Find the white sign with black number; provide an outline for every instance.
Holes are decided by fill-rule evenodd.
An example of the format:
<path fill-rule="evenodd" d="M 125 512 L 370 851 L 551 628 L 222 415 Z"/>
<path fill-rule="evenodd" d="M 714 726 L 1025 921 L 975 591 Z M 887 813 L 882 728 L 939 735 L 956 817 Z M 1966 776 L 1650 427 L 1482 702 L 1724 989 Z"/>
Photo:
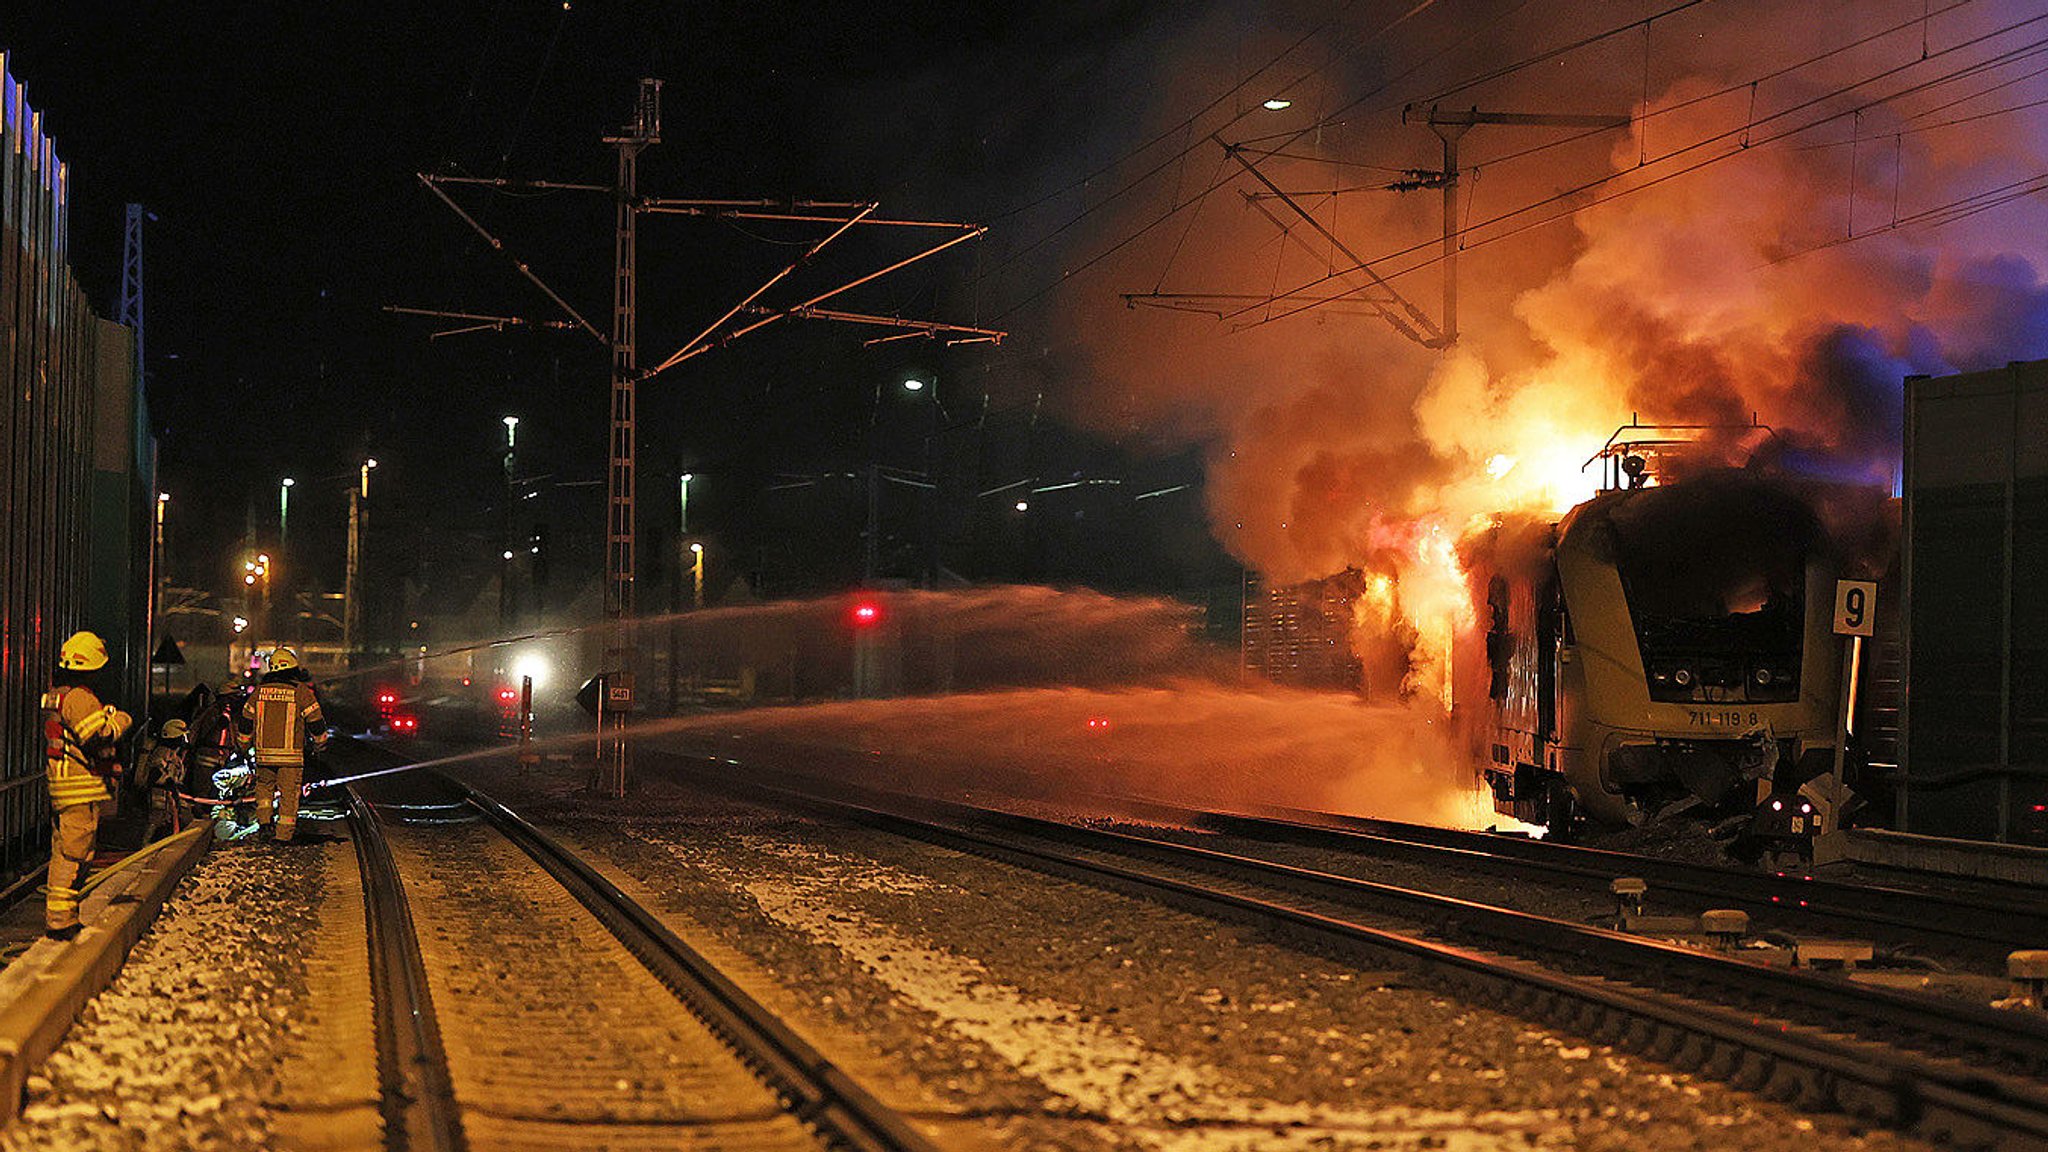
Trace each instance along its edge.
<path fill-rule="evenodd" d="M 1837 583 L 1833 632 L 1838 635 L 1868 637 L 1873 636 L 1877 591 L 1877 584 L 1873 581 L 1841 580 Z"/>

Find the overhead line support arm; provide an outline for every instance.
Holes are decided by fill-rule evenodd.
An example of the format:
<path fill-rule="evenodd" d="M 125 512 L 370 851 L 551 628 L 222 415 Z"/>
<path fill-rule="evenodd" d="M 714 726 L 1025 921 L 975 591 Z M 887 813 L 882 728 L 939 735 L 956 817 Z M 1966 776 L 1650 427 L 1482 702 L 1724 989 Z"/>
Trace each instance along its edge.
<path fill-rule="evenodd" d="M 861 222 L 880 206 L 874 202 L 863 206 L 857 214 L 841 223 L 840 227 L 818 241 L 783 269 L 772 276 L 746 297 L 682 345 L 681 349 L 645 374 L 652 376 L 681 361 L 702 341 L 716 331 L 735 315 L 753 305 L 757 299 L 778 283 L 807 264 L 827 246 Z"/>
<path fill-rule="evenodd" d="M 665 370 L 712 349 L 726 345 L 754 331 L 791 316 L 915 263 L 982 235 L 987 227 L 977 225 L 959 235 L 948 239 L 923 251 L 788 308 L 777 310 L 752 323 L 741 327 L 713 340 L 698 343 L 694 348 L 684 348 L 664 363 Z M 654 376 L 654 371 L 641 378 Z"/>
<path fill-rule="evenodd" d="M 540 278 L 527 264 L 511 255 L 504 243 L 461 207 L 438 186 L 437 179 L 421 172 L 418 176 L 424 185 L 488 243 L 494 249 L 502 253 L 524 277 L 537 287 L 581 327 L 601 343 L 610 344 L 609 340 L 579 312 Z"/>
<path fill-rule="evenodd" d="M 1426 347 L 1441 348 L 1448 344 L 1442 330 L 1384 279 L 1371 269 L 1368 262 L 1354 252 L 1292 197 L 1270 180 L 1252 161 L 1245 157 L 1240 147 L 1226 143 L 1217 135 L 1210 137 L 1235 161 L 1349 259 L 1378 287 L 1385 291 L 1406 315 L 1416 332 L 1396 323 L 1397 329 Z"/>
<path fill-rule="evenodd" d="M 1445 111 L 1434 105 L 1418 115 L 1438 136 L 1442 144 L 1443 166 L 1440 185 L 1443 199 L 1443 234 L 1441 256 L 1443 264 L 1443 325 L 1447 344 L 1456 342 L 1458 327 L 1459 174 L 1458 145 L 1464 134 L 1477 125 L 1602 128 L 1626 127 L 1632 122 L 1629 115 L 1495 112 L 1483 112 L 1475 108 Z M 1403 108 L 1403 123 L 1419 110 L 1413 104 Z"/>

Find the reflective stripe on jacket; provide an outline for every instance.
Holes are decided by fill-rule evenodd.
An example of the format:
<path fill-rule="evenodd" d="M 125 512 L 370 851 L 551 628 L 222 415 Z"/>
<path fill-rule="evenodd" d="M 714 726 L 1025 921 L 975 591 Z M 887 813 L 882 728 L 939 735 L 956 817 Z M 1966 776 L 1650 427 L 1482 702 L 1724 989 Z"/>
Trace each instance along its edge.
<path fill-rule="evenodd" d="M 310 732 L 317 746 L 324 736 L 326 724 L 315 695 L 308 684 L 276 681 L 258 685 L 241 709 L 243 718 L 252 723 L 249 739 L 255 763 L 262 765 L 302 764 Z"/>
<path fill-rule="evenodd" d="M 101 754 L 125 733 L 132 721 L 128 715 L 111 706 L 103 705 L 89 688 L 82 687 L 52 688 L 44 693 L 41 704 L 44 715 L 46 774 L 53 807 L 59 811 L 80 804 L 105 802 L 111 798 L 102 775 L 96 770 Z"/>

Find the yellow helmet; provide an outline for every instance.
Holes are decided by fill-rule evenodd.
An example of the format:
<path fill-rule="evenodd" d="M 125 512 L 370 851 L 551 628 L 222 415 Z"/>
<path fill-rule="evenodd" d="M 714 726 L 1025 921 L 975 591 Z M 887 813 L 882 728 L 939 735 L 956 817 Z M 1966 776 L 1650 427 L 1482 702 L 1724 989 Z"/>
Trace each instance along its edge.
<path fill-rule="evenodd" d="M 81 630 L 73 634 L 61 647 L 58 665 L 61 670 L 84 672 L 95 671 L 105 666 L 108 661 L 108 652 L 104 641 L 93 632 Z"/>
<path fill-rule="evenodd" d="M 265 669 L 266 673 L 274 673 L 292 671 L 300 668 L 300 661 L 296 653 L 289 647 L 279 646 L 270 651 L 266 660 Z"/>
<path fill-rule="evenodd" d="M 162 726 L 160 738 L 165 741 L 172 741 L 184 739 L 188 734 L 189 729 L 187 724 L 184 720 L 175 718 L 167 721 Z"/>

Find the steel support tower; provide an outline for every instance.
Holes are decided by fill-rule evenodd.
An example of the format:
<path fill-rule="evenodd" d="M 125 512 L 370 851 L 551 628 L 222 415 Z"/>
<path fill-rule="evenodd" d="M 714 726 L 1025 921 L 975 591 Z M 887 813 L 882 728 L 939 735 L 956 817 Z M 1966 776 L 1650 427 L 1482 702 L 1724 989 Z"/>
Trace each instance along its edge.
<path fill-rule="evenodd" d="M 563 313 L 563 319 L 540 320 L 451 309 L 385 305 L 387 311 L 454 321 L 458 326 L 433 333 L 430 338 L 530 325 L 582 331 L 611 350 L 605 549 L 605 657 L 599 706 L 604 735 L 599 740 L 598 777 L 600 789 L 615 797 L 623 795 L 632 759 L 622 712 L 637 707 L 635 630 L 637 394 L 640 384 L 697 357 L 782 320 L 802 318 L 894 329 L 894 334 L 869 339 L 870 344 L 909 338 L 947 339 L 948 343 L 999 343 L 1006 334 L 999 330 L 820 307 L 826 302 L 982 235 L 984 226 L 931 220 L 875 218 L 878 203 L 765 198 L 683 199 L 641 196 L 636 185 L 639 153 L 660 141 L 660 80 L 641 79 L 632 123 L 603 141 L 617 149 L 617 173 L 611 185 L 419 173 L 421 184 Z M 637 357 L 637 220 L 644 213 L 732 220 L 767 220 L 832 224 L 834 228 L 658 364 L 642 370 Z M 613 323 L 608 337 L 445 190 L 460 185 L 610 194 L 615 205 Z M 905 229 L 936 229 L 952 235 L 921 250 L 787 307 L 760 305 L 763 294 L 808 265 L 821 250 L 859 226 Z"/>
<path fill-rule="evenodd" d="M 126 206 L 121 284 L 117 322 L 134 329 L 137 379 L 146 379 L 146 362 L 144 354 L 145 311 L 143 273 L 143 223 L 156 218 L 140 204 L 132 202 Z"/>
<path fill-rule="evenodd" d="M 639 380 L 636 345 L 637 309 L 637 163 L 640 152 L 660 140 L 660 79 L 641 79 L 633 122 L 623 133 L 605 138 L 617 151 L 617 171 L 613 190 L 615 203 L 614 292 L 611 345 L 611 394 L 607 496 L 606 568 L 606 610 L 611 627 L 608 690 L 600 707 L 608 707 L 621 686 L 630 695 L 637 663 L 634 640 L 637 429 L 637 391 Z M 600 786 L 612 797 L 623 796 L 630 769 L 631 745 L 620 723 L 600 751 Z"/>

